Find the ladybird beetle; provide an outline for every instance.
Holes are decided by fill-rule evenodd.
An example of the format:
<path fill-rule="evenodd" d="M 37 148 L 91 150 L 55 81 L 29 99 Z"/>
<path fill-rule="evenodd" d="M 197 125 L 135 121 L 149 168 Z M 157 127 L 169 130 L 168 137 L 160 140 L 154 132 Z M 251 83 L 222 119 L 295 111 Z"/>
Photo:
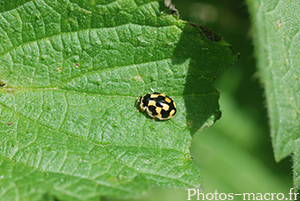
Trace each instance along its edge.
<path fill-rule="evenodd" d="M 174 101 L 163 93 L 152 92 L 154 93 L 148 93 L 145 95 L 138 98 L 138 102 L 137 103 L 142 111 L 146 110 L 149 116 L 153 118 L 152 121 L 156 118 L 160 120 L 167 120 L 173 117 L 176 113 L 176 106 Z"/>

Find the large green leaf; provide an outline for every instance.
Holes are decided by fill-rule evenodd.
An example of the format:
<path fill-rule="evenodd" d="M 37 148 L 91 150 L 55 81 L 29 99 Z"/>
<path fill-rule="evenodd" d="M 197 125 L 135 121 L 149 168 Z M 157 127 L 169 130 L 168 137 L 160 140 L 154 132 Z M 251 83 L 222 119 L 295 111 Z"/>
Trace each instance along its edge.
<path fill-rule="evenodd" d="M 299 188 L 300 182 L 299 173 L 300 171 L 299 160 L 300 115 L 299 117 L 300 99 L 299 91 L 300 59 L 299 55 L 300 43 L 299 27 L 300 9 L 298 0 L 274 1 L 263 0 L 263 1 L 248 0 L 249 7 L 253 23 L 254 31 L 254 35 L 257 59 L 262 83 L 264 84 L 270 121 L 271 133 L 275 156 L 276 160 L 278 161 L 292 153 L 295 155 L 294 162 L 295 183 Z"/>
<path fill-rule="evenodd" d="M 151 186 L 180 187 L 184 188 L 193 187 L 198 188 L 202 186 L 202 179 L 198 169 L 192 162 L 189 148 L 193 134 L 204 127 L 212 125 L 220 116 L 218 101 L 219 93 L 213 88 L 213 81 L 221 71 L 235 62 L 237 58 L 230 46 L 209 30 L 180 20 L 165 7 L 163 2 L 144 0 L 70 0 L 60 0 L 12 1 L 6 0 L 0 2 L 0 81 L 0 197 L 4 200 L 45 200 L 54 197 L 64 200 L 99 200 L 99 196 L 116 197 L 134 197 L 144 195 Z M 170 121 L 151 121 L 145 114 L 135 112 L 136 97 L 149 93 L 152 87 L 157 92 L 164 92 L 175 100 L 179 113 Z"/>

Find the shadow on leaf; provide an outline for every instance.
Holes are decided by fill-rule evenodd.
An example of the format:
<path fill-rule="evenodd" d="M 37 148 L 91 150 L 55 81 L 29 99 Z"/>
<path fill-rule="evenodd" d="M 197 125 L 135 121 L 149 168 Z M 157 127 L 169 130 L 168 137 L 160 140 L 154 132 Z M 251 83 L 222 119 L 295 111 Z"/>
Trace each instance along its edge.
<path fill-rule="evenodd" d="M 234 63 L 237 59 L 230 45 L 226 44 L 224 40 L 218 35 L 214 33 L 209 29 L 199 26 L 188 24 L 186 24 L 183 31 L 177 47 L 174 52 L 172 63 L 175 65 L 184 61 L 189 60 L 189 68 L 183 93 L 186 110 L 186 122 L 191 134 L 194 135 L 198 130 L 211 125 L 221 117 L 218 101 L 219 99 L 219 93 L 213 86 L 215 78 L 226 68 Z"/>

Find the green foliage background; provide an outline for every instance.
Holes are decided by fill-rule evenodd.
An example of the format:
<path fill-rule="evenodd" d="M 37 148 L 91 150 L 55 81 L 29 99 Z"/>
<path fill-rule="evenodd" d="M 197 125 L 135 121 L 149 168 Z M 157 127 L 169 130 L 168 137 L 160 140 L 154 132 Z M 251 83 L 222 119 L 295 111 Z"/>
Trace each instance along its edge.
<path fill-rule="evenodd" d="M 195 162 L 201 171 L 204 181 L 205 189 L 204 193 L 214 193 L 216 189 L 220 193 L 241 193 L 248 192 L 255 193 L 278 192 L 287 194 L 292 186 L 291 165 L 289 157 L 278 164 L 275 164 L 271 143 L 267 122 L 268 122 L 262 90 L 259 83 L 256 72 L 251 37 L 251 30 L 249 26 L 249 17 L 247 14 L 247 9 L 244 2 L 239 0 L 225 0 L 221 1 L 213 0 L 200 1 L 174 0 L 176 6 L 180 13 L 182 19 L 190 21 L 210 27 L 216 32 L 225 37 L 226 41 L 232 45 L 236 52 L 241 52 L 241 57 L 240 62 L 226 70 L 222 76 L 217 79 L 216 87 L 221 93 L 220 103 L 222 114 L 222 118 L 212 127 L 208 129 L 206 128 L 194 137 L 191 150 Z M 176 201 L 187 200 L 187 190 L 178 190 L 154 188 L 148 197 L 139 200 L 148 201 L 153 200 Z M 141 192 L 149 186 L 139 186 L 141 183 L 138 177 L 135 184 L 141 188 Z M 19 167 L 18 172 L 27 171 L 25 167 Z M 70 59 L 70 64 L 77 61 L 75 57 Z M 5 169 L 10 168 L 9 166 L 1 167 Z M 34 176 L 39 179 L 39 174 Z"/>
<path fill-rule="evenodd" d="M 221 77 L 216 80 L 216 88 L 221 92 L 220 99 L 220 106 L 222 113 L 222 117 L 212 127 L 204 130 L 194 137 L 191 149 L 192 154 L 195 158 L 195 162 L 201 170 L 204 179 L 205 193 L 214 193 L 216 189 L 220 193 L 243 193 L 247 192 L 260 193 L 283 193 L 286 195 L 293 186 L 292 160 L 289 156 L 279 162 L 275 162 L 271 140 L 265 99 L 263 90 L 259 80 L 259 74 L 257 71 L 252 42 L 252 31 L 246 3 L 242 0 L 203 0 L 199 1 L 195 0 L 174 0 L 177 9 L 179 9 L 182 18 L 188 20 L 196 22 L 211 28 L 217 33 L 225 37 L 225 40 L 231 44 L 236 52 L 240 52 L 241 56 L 239 62 L 225 71 Z M 148 199 L 141 199 L 141 201 L 160 200 L 173 201 L 181 201 L 187 199 L 187 191 L 183 190 L 178 190 L 156 189 Z M 241 201 L 241 198 L 235 196 L 235 200 Z"/>
<path fill-rule="evenodd" d="M 202 28 L 177 19 L 164 5 L 162 1 L 150 0 L 90 1 L 64 0 L 52 1 L 35 0 L 37 1 L 1 1 L 0 30 L 0 86 L 0 155 L 0 199 L 5 200 L 42 200 L 53 197 L 63 200 L 98 200 L 99 196 L 123 198 L 139 197 L 147 192 L 151 186 L 193 188 L 202 188 L 202 177 L 192 159 L 189 148 L 192 138 L 196 131 L 210 125 L 220 117 L 218 100 L 219 94 L 213 86 L 214 79 L 225 69 L 237 61 L 238 57 L 227 43 L 208 30 L 202 33 Z M 169 121 L 151 121 L 140 113 L 136 113 L 134 107 L 137 96 L 147 93 L 151 88 L 169 95 L 174 98 L 180 112 Z"/>

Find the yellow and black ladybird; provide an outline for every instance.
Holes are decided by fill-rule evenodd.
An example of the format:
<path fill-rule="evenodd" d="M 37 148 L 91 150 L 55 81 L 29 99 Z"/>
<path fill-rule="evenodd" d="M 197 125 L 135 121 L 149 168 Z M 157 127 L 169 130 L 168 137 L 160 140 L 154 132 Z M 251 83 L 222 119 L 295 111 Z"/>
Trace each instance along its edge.
<path fill-rule="evenodd" d="M 174 101 L 163 93 L 152 92 L 154 93 L 148 93 L 145 95 L 138 98 L 138 102 L 137 103 L 142 111 L 146 110 L 149 116 L 153 118 L 152 121 L 156 118 L 160 120 L 167 120 L 173 117 L 176 113 L 176 106 Z"/>

